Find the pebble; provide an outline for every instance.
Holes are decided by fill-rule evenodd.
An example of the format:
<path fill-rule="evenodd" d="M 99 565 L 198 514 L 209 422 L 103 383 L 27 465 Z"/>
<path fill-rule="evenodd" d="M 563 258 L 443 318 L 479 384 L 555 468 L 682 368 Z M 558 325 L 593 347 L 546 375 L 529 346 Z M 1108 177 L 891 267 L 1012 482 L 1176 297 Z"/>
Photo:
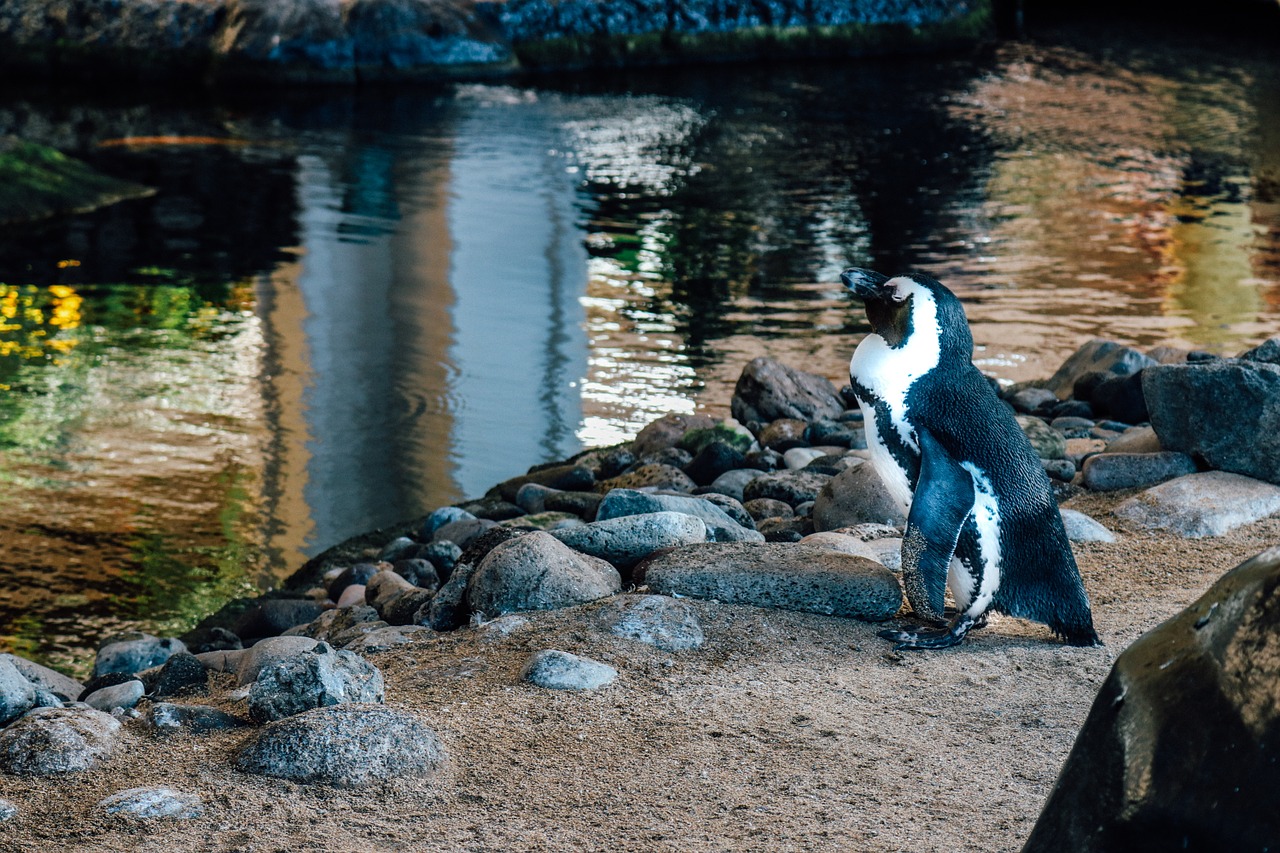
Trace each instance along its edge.
<path fill-rule="evenodd" d="M 1063 434 L 1066 439 L 1087 437 L 1094 428 L 1094 423 L 1092 419 L 1077 417 L 1056 417 L 1049 424 L 1051 428 Z"/>
<path fill-rule="evenodd" d="M 413 556 L 420 547 L 418 542 L 408 537 L 397 537 L 383 547 L 378 554 L 378 561 L 390 563 Z"/>
<path fill-rule="evenodd" d="M 367 582 L 371 578 L 384 567 L 371 563 L 364 562 L 355 564 L 342 570 L 329 584 L 326 590 L 329 600 L 336 602 L 340 600 L 345 590 L 349 587 L 355 585 L 363 587 Z"/>
<path fill-rule="evenodd" d="M 337 608 L 348 608 L 354 606 L 366 604 L 367 588 L 364 584 L 353 584 L 344 588 L 336 601 Z"/>
<path fill-rule="evenodd" d="M 449 574 L 462 554 L 462 548 L 455 543 L 447 540 L 443 540 L 436 542 L 432 542 L 420 547 L 417 553 L 417 559 L 429 561 L 435 569 L 440 581 L 447 580 Z M 409 579 L 417 585 L 426 588 L 430 585 L 429 581 Z"/>
<path fill-rule="evenodd" d="M 1105 452 L 1110 453 L 1157 453 L 1163 450 L 1153 428 L 1149 425 L 1128 429 L 1106 443 Z"/>
<path fill-rule="evenodd" d="M 698 454 L 713 443 L 724 443 L 741 454 L 749 452 L 756 444 L 756 440 L 750 431 L 733 418 L 727 418 L 722 422 L 706 428 L 695 427 L 687 430 L 678 442 L 678 446 L 693 454 Z"/>
<path fill-rule="evenodd" d="M 714 441 L 703 448 L 682 470 L 699 486 L 709 485 L 725 473 L 742 468 L 746 463 L 746 458 L 740 450 L 724 442 Z"/>
<path fill-rule="evenodd" d="M 317 601 L 293 598 L 275 598 L 264 600 L 241 616 L 235 623 L 233 632 L 237 637 L 251 640 L 264 637 L 278 635 L 292 627 L 311 621 L 323 612 L 324 606 Z"/>
<path fill-rule="evenodd" d="M 764 447 L 784 454 L 791 449 L 807 447 L 809 442 L 805 437 L 808 425 L 807 421 L 791 418 L 780 418 L 769 423 L 762 428 L 758 436 L 759 443 Z"/>
<path fill-rule="evenodd" d="M 121 815 L 146 820 L 162 819 L 183 820 L 198 818 L 204 814 L 203 800 L 197 794 L 181 792 L 166 786 L 151 788 L 134 788 L 119 792 L 101 800 L 97 806 L 110 815 Z"/>
<path fill-rule="evenodd" d="M 1016 420 L 1037 454 L 1042 459 L 1060 459 L 1067 455 L 1067 442 L 1061 433 L 1055 430 L 1039 418 L 1031 416 L 1017 416 Z"/>
<path fill-rule="evenodd" d="M 593 690 L 609 685 L 617 678 L 617 670 L 600 662 L 566 652 L 547 649 L 534 654 L 525 665 L 521 673 L 522 680 L 539 687 L 561 690 Z"/>
<path fill-rule="evenodd" d="M 756 498 L 745 503 L 744 507 L 757 524 L 765 519 L 776 518 L 792 518 L 795 514 L 793 508 L 785 502 L 771 498 Z"/>
<path fill-rule="evenodd" d="M 1021 389 L 1008 398 L 1015 411 L 1022 414 L 1030 414 L 1035 413 L 1039 410 L 1047 408 L 1059 402 L 1057 395 L 1045 388 L 1027 387 Z"/>

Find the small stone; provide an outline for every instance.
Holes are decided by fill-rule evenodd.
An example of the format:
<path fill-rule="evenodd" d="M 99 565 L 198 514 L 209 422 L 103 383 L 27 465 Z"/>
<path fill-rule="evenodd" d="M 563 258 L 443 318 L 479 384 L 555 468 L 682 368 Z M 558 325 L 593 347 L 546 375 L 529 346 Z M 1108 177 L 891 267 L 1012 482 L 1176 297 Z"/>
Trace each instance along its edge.
<path fill-rule="evenodd" d="M 1112 417 L 1132 423 L 1139 423 L 1149 420 L 1149 412 L 1143 389 L 1143 370 L 1123 377 L 1110 377 L 1102 381 L 1094 388 L 1091 400 L 1093 408 L 1097 414 Z"/>
<path fill-rule="evenodd" d="M 419 543 L 410 538 L 401 536 L 394 539 L 382 548 L 378 555 L 379 562 L 393 563 L 397 560 L 405 559 L 413 555 L 420 547 Z"/>
<path fill-rule="evenodd" d="M 1046 473 L 1051 479 L 1063 482 L 1071 482 L 1077 472 L 1076 466 L 1070 460 L 1064 459 L 1050 460 L 1042 458 L 1041 463 Z"/>
<path fill-rule="evenodd" d="M 465 519 L 475 519 L 474 515 L 457 507 L 447 506 L 436 509 L 423 520 L 418 536 L 423 541 L 430 542 L 434 537 L 435 532 L 441 527 L 449 523 Z"/>
<path fill-rule="evenodd" d="M 1241 475 L 1218 471 L 1191 474 L 1168 481 L 1145 491 L 1119 505 L 1114 511 L 1117 516 L 1146 529 L 1168 530 L 1184 537 L 1193 538 L 1223 535 L 1229 531 L 1280 511 L 1280 487 Z"/>
<path fill-rule="evenodd" d="M 173 656 L 150 678 L 144 678 L 144 683 L 154 698 L 162 698 L 186 692 L 205 692 L 208 684 L 208 670 L 195 656 L 187 652 L 182 652 Z"/>
<path fill-rule="evenodd" d="M 621 589 L 621 579 L 616 569 L 606 561 L 575 552 L 548 533 L 534 532 L 498 545 L 482 561 L 470 579 L 467 596 L 472 609 L 493 616 L 510 612 L 559 608 L 587 602 L 616 593 Z"/>
<path fill-rule="evenodd" d="M 809 424 L 806 433 L 806 438 L 811 445 L 820 446 L 834 446 L 842 448 L 866 448 L 865 435 L 860 419 L 854 423 L 838 420 L 818 420 Z"/>
<path fill-rule="evenodd" d="M 3 823 L 17 816 L 19 812 L 18 808 L 7 800 L 0 799 L 0 823 Z"/>
<path fill-rule="evenodd" d="M 707 428 L 692 428 L 686 431 L 679 441 L 678 446 L 696 456 L 713 443 L 722 443 L 741 454 L 749 452 L 756 443 L 755 437 L 743 426 L 733 418 L 727 418 L 722 422 Z"/>
<path fill-rule="evenodd" d="M 237 637 L 250 640 L 271 636 L 278 636 L 288 629 L 315 619 L 325 608 L 319 602 L 308 599 L 266 599 L 246 612 L 236 621 L 233 632 Z"/>
<path fill-rule="evenodd" d="M 761 445 L 785 454 L 790 449 L 807 446 L 809 442 L 805 437 L 808 425 L 807 421 L 793 418 L 782 418 L 773 421 L 766 425 L 760 432 L 758 437 Z"/>
<path fill-rule="evenodd" d="M 745 366 L 736 384 L 731 404 L 731 413 L 737 421 L 744 424 L 752 422 L 767 423 L 780 418 L 792 418 L 807 421 L 837 417 L 845 408 L 832 383 L 824 377 L 786 366 L 780 362 L 766 357 L 757 357 Z"/>
<path fill-rule="evenodd" d="M 810 447 L 795 447 L 783 453 L 784 465 L 788 470 L 799 470 L 805 468 L 811 462 L 826 455 L 823 450 Z"/>
<path fill-rule="evenodd" d="M 1057 395 L 1045 388 L 1031 387 L 1026 387 L 1011 395 L 1008 400 L 1017 413 L 1024 414 L 1033 414 L 1039 410 L 1047 408 L 1059 402 Z"/>
<path fill-rule="evenodd" d="M 572 513 L 551 511 L 545 511 L 541 513 L 524 515 L 502 522 L 500 525 L 522 530 L 540 530 L 547 531 L 578 526 L 583 524 L 580 518 Z"/>
<path fill-rule="evenodd" d="M 1053 429 L 1043 421 L 1038 418 L 1029 416 L 1017 416 L 1016 421 L 1027 436 L 1034 450 L 1041 459 L 1061 459 L 1067 454 L 1066 441 L 1063 435 Z"/>
<path fill-rule="evenodd" d="M 109 714 L 87 708 L 36 708 L 0 732 L 0 770 L 14 774 L 42 776 L 82 771 L 92 767 L 113 752 L 121 723 Z"/>
<path fill-rule="evenodd" d="M 324 643 L 316 643 L 312 649 L 274 663 L 261 670 L 249 693 L 249 715 L 256 723 L 277 720 L 311 709 L 344 703 L 374 703 L 383 701 L 384 685 L 380 671 L 353 652 L 342 650 L 336 651 Z"/>
<path fill-rule="evenodd" d="M 1145 487 L 1193 473 L 1197 470 L 1194 460 L 1185 454 L 1170 452 L 1154 453 L 1103 453 L 1089 457 L 1084 462 L 1082 472 L 1084 485 L 1091 490 L 1102 491 Z"/>
<path fill-rule="evenodd" d="M 1065 438 L 1077 438 L 1086 437 L 1094 427 L 1094 423 L 1091 419 L 1076 417 L 1056 417 L 1048 424 L 1053 429 L 1063 434 Z"/>
<path fill-rule="evenodd" d="M 1108 373 L 1117 376 L 1126 376 L 1154 364 L 1154 360 L 1135 349 L 1123 346 L 1115 342 L 1095 338 L 1081 346 L 1044 385 L 1060 397 L 1065 398 L 1073 394 L 1076 381 L 1087 373 L 1098 372 Z"/>
<path fill-rule="evenodd" d="M 756 477 L 761 476 L 762 472 L 751 468 L 740 468 L 723 474 L 716 478 L 706 490 L 725 495 L 743 502 L 743 494 L 746 484 Z"/>
<path fill-rule="evenodd" d="M 175 653 L 188 650 L 182 641 L 175 638 L 160 638 L 149 635 L 143 635 L 136 639 L 105 644 L 98 652 L 93 671 L 94 676 L 117 672 L 131 674 L 162 664 Z"/>
<path fill-rule="evenodd" d="M 466 624 L 470 609 L 466 601 L 466 592 L 471 577 L 475 570 L 475 564 L 461 560 L 455 567 L 453 573 L 428 604 L 423 606 L 414 617 L 414 624 L 427 626 L 436 631 L 452 631 Z"/>
<path fill-rule="evenodd" d="M 144 717 L 144 723 L 159 733 L 168 733 L 184 731 L 193 734 L 202 734 L 214 731 L 236 728 L 245 725 L 240 719 L 210 706 L 200 705 L 185 705 L 163 702 L 154 702 L 148 709 Z"/>
<path fill-rule="evenodd" d="M 521 679 L 536 686 L 551 689 L 576 690 L 592 690 L 606 686 L 614 681 L 618 674 L 614 668 L 596 661 L 558 650 L 543 650 L 531 657 L 522 671 Z"/>
<path fill-rule="evenodd" d="M 429 561 L 425 559 L 414 558 L 395 562 L 392 567 L 393 571 L 405 579 L 409 584 L 422 590 L 431 592 L 437 589 L 441 584 L 441 578 L 435 566 Z M 454 543 L 445 542 L 432 544 L 445 546 L 460 556 L 461 551 Z M 450 562 L 449 571 L 454 563 Z M 366 598 L 368 594 L 366 589 Z"/>
<path fill-rule="evenodd" d="M 346 587 L 336 601 L 336 606 L 341 609 L 365 604 L 367 595 L 367 586 L 359 584 L 354 584 Z"/>
<path fill-rule="evenodd" d="M 1093 420 L 1094 412 L 1092 405 L 1086 401 L 1073 399 L 1061 402 L 1051 407 L 1047 413 L 1050 418 L 1069 417 L 1088 419 Z"/>
<path fill-rule="evenodd" d="M 447 540 L 442 540 L 424 545 L 417 551 L 417 558 L 427 560 L 435 569 L 440 582 L 446 581 L 454 566 L 461 557 L 462 548 L 455 543 Z M 430 586 L 429 582 L 416 581 L 409 579 L 417 585 L 426 588 Z"/>
<path fill-rule="evenodd" d="M 739 450 L 727 443 L 720 441 L 714 441 L 701 449 L 688 465 L 684 466 L 684 471 L 698 486 L 705 486 L 714 482 L 721 476 L 730 471 L 742 468 L 745 464 L 745 456 Z"/>
<path fill-rule="evenodd" d="M 1092 542 L 1113 543 L 1117 541 L 1116 535 L 1094 519 L 1086 514 L 1071 509 L 1061 509 L 1060 512 L 1068 539 L 1072 542 Z"/>
<path fill-rule="evenodd" d="M 327 588 L 328 598 L 333 601 L 339 601 L 343 593 L 349 586 L 358 585 L 363 587 L 376 573 L 386 567 L 370 563 L 359 563 L 342 570 Z"/>
<path fill-rule="evenodd" d="M 1133 427 L 1107 442 L 1104 452 L 1111 453 L 1157 453 L 1163 450 L 1153 428 L 1148 426 Z"/>
<path fill-rule="evenodd" d="M 180 820 L 195 819 L 204 814 L 203 800 L 196 794 L 180 792 L 172 788 L 162 786 L 154 788 L 132 788 L 107 797 L 100 801 L 98 806 L 110 815 L 121 815 L 146 820 L 163 819 Z"/>
<path fill-rule="evenodd" d="M 785 502 L 771 498 L 756 498 L 745 503 L 744 507 L 757 524 L 767 519 L 774 518 L 788 519 L 795 515 L 793 508 Z"/>
<path fill-rule="evenodd" d="M 44 688 L 65 701 L 75 700 L 83 691 L 84 685 L 60 672 L 15 655 L 0 652 L 0 661 L 6 661 L 14 666 L 23 677 L 37 688 Z"/>
<path fill-rule="evenodd" d="M 284 636 L 262 640 L 247 650 L 210 652 L 197 655 L 197 659 L 210 670 L 232 672 L 237 675 L 237 683 L 241 686 L 247 685 L 256 680 L 260 671 L 265 667 L 296 654 L 313 649 L 317 640 L 304 636 Z M 367 608 L 371 615 L 376 615 L 371 608 Z"/>
<path fill-rule="evenodd" d="M 461 507 L 479 519 L 500 522 L 523 515 L 524 511 L 511 500 L 507 500 L 498 495 L 490 495 L 483 498 L 465 503 Z"/>
<path fill-rule="evenodd" d="M 443 747 L 435 733 L 414 715 L 380 705 L 346 704 L 320 708 L 270 723 L 248 741 L 237 755 L 236 766 L 243 772 L 307 782 L 321 782 L 343 787 L 355 787 L 394 778 L 432 776 L 442 767 L 445 758 Z"/>
<path fill-rule="evenodd" d="M 814 528 L 811 518 L 797 516 L 789 518 L 772 518 L 761 521 L 758 526 L 759 531 L 767 542 L 797 542 L 805 536 L 814 532 Z"/>
<path fill-rule="evenodd" d="M 695 414 L 682 414 L 673 412 L 667 414 L 645 426 L 632 442 L 631 451 L 637 458 L 671 447 L 677 446 L 688 432 L 697 429 L 710 429 L 717 424 L 710 416 Z"/>
<path fill-rule="evenodd" d="M 759 498 L 771 498 L 785 502 L 794 507 L 804 502 L 814 500 L 825 485 L 834 479 L 829 475 L 804 470 L 798 471 L 782 471 L 766 474 L 752 480 L 744 489 L 744 497 L 747 501 Z"/>
<path fill-rule="evenodd" d="M 534 483 L 560 490 L 590 490 L 595 482 L 595 475 L 589 468 L 573 463 L 552 465 L 531 469 L 528 473 L 503 482 L 490 491 L 490 496 L 500 496 L 502 500 L 509 502 L 515 501 L 521 487 L 528 483 Z"/>
<path fill-rule="evenodd" d="M 345 650 L 361 655 L 366 655 L 409 643 L 416 639 L 434 636 L 434 630 L 427 626 L 410 624 L 374 628 L 345 645 Z M 423 613 L 425 608 L 429 608 L 429 602 L 419 608 L 418 613 Z"/>
<path fill-rule="evenodd" d="M 702 647 L 706 639 L 694 608 L 687 602 L 660 595 L 623 596 L 600 612 L 601 622 L 613 635 L 645 643 L 666 651 L 680 651 Z"/>
<path fill-rule="evenodd" d="M 100 711 L 111 712 L 117 709 L 124 709 L 133 708 L 145 694 L 145 687 L 141 680 L 133 679 L 120 684 L 101 688 L 88 695 L 83 701 L 92 708 Z"/>

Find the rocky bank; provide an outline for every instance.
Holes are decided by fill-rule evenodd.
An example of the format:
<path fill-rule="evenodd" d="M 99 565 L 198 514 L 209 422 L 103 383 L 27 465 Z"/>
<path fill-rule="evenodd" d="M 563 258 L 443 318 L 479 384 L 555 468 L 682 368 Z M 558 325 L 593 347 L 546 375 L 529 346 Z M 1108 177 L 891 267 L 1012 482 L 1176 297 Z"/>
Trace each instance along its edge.
<path fill-rule="evenodd" d="M 0 849 L 149 850 L 635 849 L 1017 850 L 1142 849 L 1140 841 L 1211 850 L 1228 835 L 1243 849 L 1277 831 L 1267 798 L 1275 783 L 1276 586 L 1280 584 L 1280 497 L 1265 426 L 1275 404 L 1280 338 L 1234 359 L 1089 342 L 1050 380 L 1004 390 L 1054 480 L 1105 648 L 1065 648 L 1042 626 L 997 616 L 957 650 L 897 654 L 873 632 L 902 608 L 896 558 L 903 519 L 866 462 L 860 415 L 827 380 L 762 358 L 744 368 L 729 418 L 667 415 L 626 443 L 537 468 L 497 485 L 485 496 L 339 545 L 302 567 L 283 591 L 227 608 L 185 638 L 106 637 L 86 685 L 12 655 L 0 660 Z M 1219 792 L 1209 803 L 1186 787 L 1188 777 Z"/>

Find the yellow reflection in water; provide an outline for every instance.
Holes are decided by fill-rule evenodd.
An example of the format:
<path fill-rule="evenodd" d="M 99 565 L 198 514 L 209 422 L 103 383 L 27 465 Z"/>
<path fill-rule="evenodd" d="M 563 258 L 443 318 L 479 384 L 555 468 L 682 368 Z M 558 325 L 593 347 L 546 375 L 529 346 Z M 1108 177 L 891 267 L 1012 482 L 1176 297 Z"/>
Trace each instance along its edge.
<path fill-rule="evenodd" d="M 59 336 L 59 332 L 68 332 L 82 326 L 82 298 L 70 287 L 63 285 L 40 287 L 28 285 L 19 286 L 0 283 L 0 357 L 15 357 L 21 359 L 40 359 L 69 352 L 79 343 L 76 337 Z M 0 380 L 0 390 L 9 390 L 9 386 Z"/>

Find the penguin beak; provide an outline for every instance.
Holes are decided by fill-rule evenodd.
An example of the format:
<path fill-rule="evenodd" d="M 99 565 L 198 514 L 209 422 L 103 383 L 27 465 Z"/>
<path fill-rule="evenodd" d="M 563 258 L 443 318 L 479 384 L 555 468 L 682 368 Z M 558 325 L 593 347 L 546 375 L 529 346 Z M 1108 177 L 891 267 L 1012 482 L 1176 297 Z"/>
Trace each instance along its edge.
<path fill-rule="evenodd" d="M 865 301 L 880 299 L 884 296 L 880 288 L 889 278 L 882 274 L 871 270 L 860 268 L 848 268 L 841 275 L 841 282 L 857 296 Z"/>

